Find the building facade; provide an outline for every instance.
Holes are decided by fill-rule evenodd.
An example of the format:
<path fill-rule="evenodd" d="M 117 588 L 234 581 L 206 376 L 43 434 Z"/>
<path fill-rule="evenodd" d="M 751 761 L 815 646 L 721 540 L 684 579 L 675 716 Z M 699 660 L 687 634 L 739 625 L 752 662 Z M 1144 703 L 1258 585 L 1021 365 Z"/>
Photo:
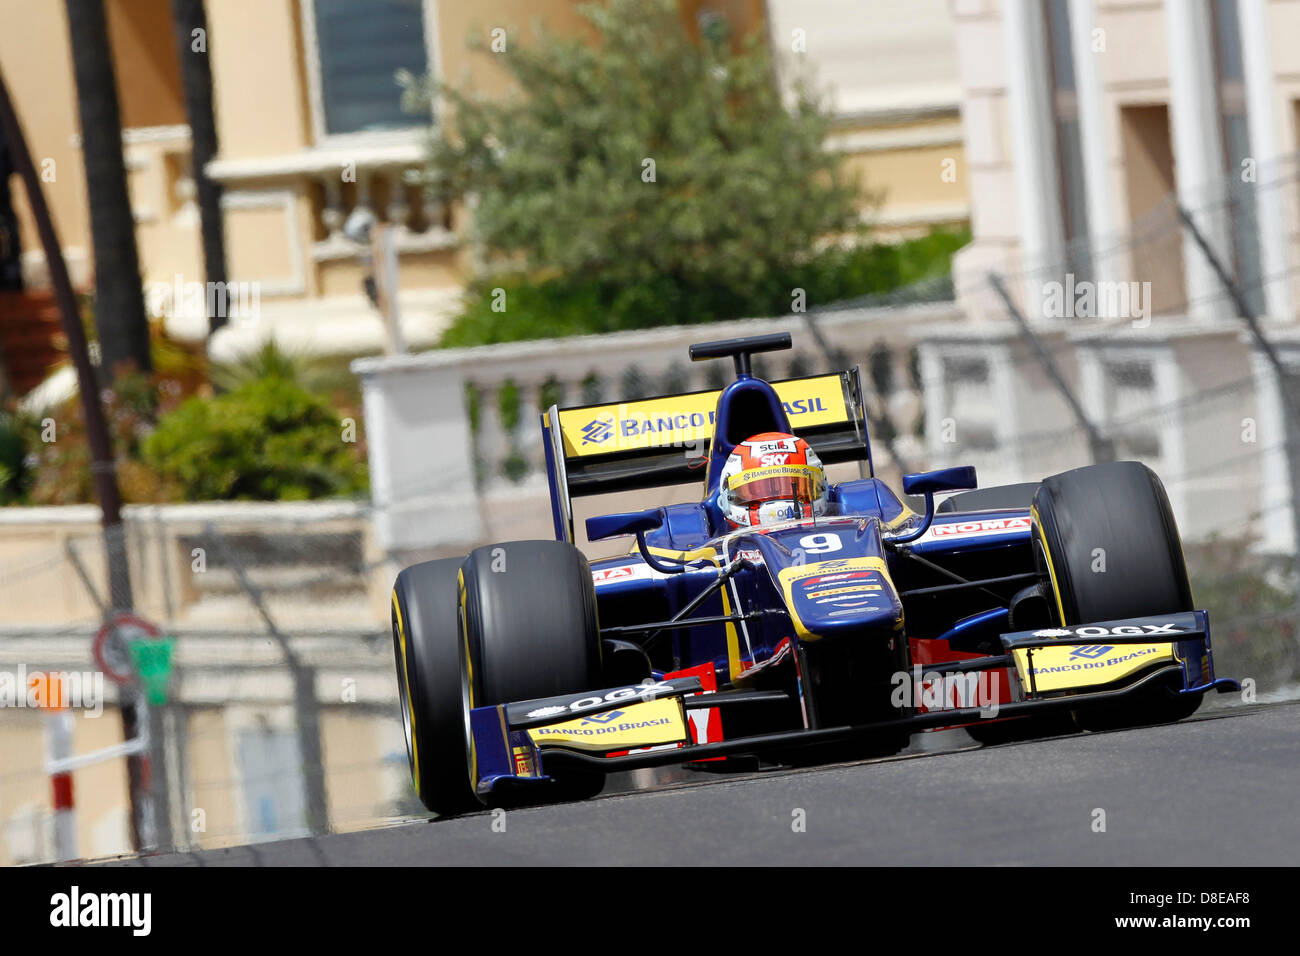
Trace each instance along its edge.
<path fill-rule="evenodd" d="M 1300 53 L 1289 40 L 1300 28 L 1300 2 L 1275 0 L 953 0 L 974 241 L 956 257 L 954 276 L 964 321 L 949 330 L 931 330 L 921 347 L 930 451 L 937 464 L 975 459 L 985 485 L 1043 475 L 1090 461 L 1089 426 L 1113 441 L 1119 457 L 1144 459 L 1163 476 L 1185 535 L 1198 538 L 1250 530 L 1267 550 L 1292 549 L 1284 419 L 1273 366 L 1250 336 L 1242 314 L 1253 315 L 1283 361 L 1294 353 L 1298 259 L 1297 151 L 1300 147 Z M 1012 309 L 1034 330 L 1051 363 L 1027 339 Z"/>
<path fill-rule="evenodd" d="M 379 352 L 387 341 L 381 317 L 363 293 L 362 249 L 343 232 L 350 215 L 361 207 L 392 227 L 398 262 L 400 320 L 407 348 L 429 348 L 456 311 L 476 260 L 466 241 L 469 213 L 429 203 L 410 176 L 423 162 L 426 135 L 438 116 L 403 113 L 394 74 L 400 68 L 503 96 L 512 83 L 495 56 L 470 52 L 466 40 L 504 29 L 512 41 L 527 43 L 537 25 L 562 35 L 587 32 L 577 0 L 383 0 L 229 0 L 207 4 L 208 34 L 178 52 L 168 0 L 105 0 L 122 117 L 124 149 L 147 301 L 175 336 L 198 341 L 207 331 L 204 311 L 181 306 L 186 283 L 205 281 L 180 67 L 182 55 L 209 55 L 219 151 L 206 173 L 221 184 L 228 280 L 256 291 L 257 322 L 232 321 L 210 344 L 214 355 L 228 358 L 270 334 L 297 350 L 344 354 Z M 836 104 L 837 130 L 832 143 L 865 180 L 864 211 L 885 239 L 968 222 L 950 18 L 944 0 L 788 3 L 781 0 L 682 0 L 679 10 L 694 33 L 720 21 L 737 40 L 759 30 L 786 68 L 805 68 Z M 44 184 L 75 283 L 86 287 L 92 267 L 68 29 L 62 5 L 0 0 L 0 18 L 22 27 L 0 33 L 0 60 L 34 155 L 51 173 Z M 46 281 L 43 258 L 21 189 L 14 188 L 27 286 L 40 288 Z"/>
<path fill-rule="evenodd" d="M 970 221 L 970 196 L 964 161 L 961 116 L 961 90 L 956 53 L 956 20 L 947 0 L 767 0 L 770 41 L 787 79 L 802 69 L 829 94 L 837 127 L 830 145 L 845 154 L 846 164 L 869 188 L 881 191 L 879 202 L 864 205 L 863 215 L 881 237 L 917 235 L 931 228 L 964 228 Z"/>
<path fill-rule="evenodd" d="M 558 375 L 575 399 L 594 364 L 616 385 L 625 370 L 677 376 L 689 333 L 671 328 L 567 353 L 564 344 L 528 343 L 474 365 L 438 370 L 444 352 L 413 358 L 412 416 L 399 442 L 412 443 L 414 422 L 442 428 L 488 468 L 486 493 L 442 460 L 426 472 L 443 513 L 451 493 L 465 496 L 464 523 L 434 515 L 438 540 L 377 540 L 373 532 L 395 526 L 397 487 L 381 488 L 379 511 L 326 503 L 246 509 L 236 504 L 127 510 L 126 524 L 138 610 L 177 635 L 176 670 L 165 718 L 166 751 L 158 766 L 169 799 L 169 830 L 180 845 L 210 847 L 300 833 L 315 793 L 340 829 L 418 811 L 409 788 L 386 626 L 391 551 L 460 548 L 476 536 L 546 535 L 549 522 L 531 434 L 539 394 Z M 184 55 L 209 55 L 219 150 L 206 172 L 221 184 L 228 279 L 258 289 L 257 322 L 232 321 L 209 345 L 217 357 L 237 354 L 270 334 L 293 349 L 358 355 L 383 349 L 386 329 L 361 289 L 365 266 L 343 228 L 362 207 L 394 228 L 404 339 L 413 351 L 434 345 L 475 268 L 466 209 L 432 207 L 404 175 L 423 164 L 425 136 L 438 117 L 402 113 L 393 73 L 401 67 L 504 95 L 510 80 L 493 58 L 468 52 L 465 39 L 500 27 L 527 43 L 534 21 L 562 34 L 585 31 L 576 0 L 221 0 L 207 3 L 208 33 L 178 50 L 168 0 L 105 0 L 123 127 L 123 145 L 143 283 L 172 335 L 198 342 L 206 332 L 206 314 L 175 308 L 181 286 L 205 279 L 181 69 Z M 760 31 L 786 69 L 804 69 L 830 93 L 837 120 L 832 144 L 866 180 L 863 213 L 886 239 L 968 221 L 951 19 L 944 0 L 869 3 L 681 0 L 687 29 L 702 32 L 722 20 L 737 39 Z M 86 583 L 104 578 L 94 508 L 12 509 L 0 520 L 1 673 L 87 669 L 101 613 Z M 0 0 L 0 62 L 38 167 L 75 285 L 88 290 L 94 273 L 69 34 L 63 3 Z M 11 759 L 0 785 L 0 864 L 49 860 L 56 854 L 46 759 L 51 717 L 32 708 L 0 709 L 0 745 Z M 76 853 L 101 856 L 129 850 L 125 764 L 112 758 L 74 773 Z M 215 527 L 225 534 L 313 685 L 321 762 L 306 766 L 295 734 L 304 714 L 294 705 L 294 680 L 238 576 L 206 538 Z M 832 339 L 860 362 L 878 345 L 901 383 L 892 403 L 916 418 L 920 403 L 906 380 L 902 329 L 934 319 L 930 313 L 884 319 L 843 315 Z M 116 693 L 110 685 L 102 716 L 77 715 L 71 748 L 79 755 L 121 742 Z M 35 294 L 49 277 L 22 189 L 14 183 L 24 281 Z M 477 435 L 462 415 L 466 384 L 486 396 Z M 501 463 L 523 448 L 529 473 L 518 483 L 501 477 Z M 506 427 L 499 394 L 522 394 L 519 423 Z M 445 415 L 429 415 L 428 388 L 446 392 Z M 708 387 L 704 368 L 691 366 L 695 387 Z M 806 341 L 796 359 L 817 360 Z"/>

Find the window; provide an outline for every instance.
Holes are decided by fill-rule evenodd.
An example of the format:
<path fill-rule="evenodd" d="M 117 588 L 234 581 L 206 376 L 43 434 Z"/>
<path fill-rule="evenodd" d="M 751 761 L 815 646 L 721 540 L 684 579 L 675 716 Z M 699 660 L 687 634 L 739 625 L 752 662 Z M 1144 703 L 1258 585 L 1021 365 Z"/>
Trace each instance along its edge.
<path fill-rule="evenodd" d="M 300 766 L 296 737 L 292 732 L 267 728 L 241 731 L 238 737 L 237 751 L 242 795 L 247 816 L 248 831 L 255 836 L 282 836 L 303 831 L 305 824 L 305 806 L 299 774 L 285 770 Z"/>
<path fill-rule="evenodd" d="M 954 436 L 962 452 L 967 453 L 995 451 L 998 447 L 997 432 L 997 410 L 990 384 L 991 372 L 989 360 L 984 357 L 966 354 L 943 356 L 942 363 L 945 396 L 943 417 L 961 425 Z"/>
<path fill-rule="evenodd" d="M 1102 360 L 1105 380 L 1105 409 L 1104 422 L 1116 443 L 1116 453 L 1121 460 L 1131 458 L 1152 462 L 1158 461 L 1162 453 L 1160 430 L 1164 419 L 1151 413 L 1157 406 L 1157 397 L 1154 365 L 1150 359 L 1122 357 L 1113 357 Z"/>
<path fill-rule="evenodd" d="M 1145 398 L 1147 394 L 1153 392 L 1155 387 L 1154 372 L 1151 362 L 1142 360 L 1112 360 L 1105 363 L 1105 367 L 1110 386 L 1117 390 L 1130 390 L 1138 394 L 1139 398 Z"/>
<path fill-rule="evenodd" d="M 966 384 L 985 386 L 989 381 L 989 365 L 986 359 L 979 357 L 957 356 L 945 356 L 943 361 L 945 382 L 951 387 L 959 387 Z"/>
<path fill-rule="evenodd" d="M 316 48 L 318 54 L 319 124 L 324 134 L 331 135 L 390 130 L 422 125 L 429 120 L 401 110 L 401 90 L 395 80 L 395 72 L 403 68 L 418 76 L 427 73 L 429 68 L 422 0 L 369 0 L 365 4 L 349 0 L 311 0 Z"/>

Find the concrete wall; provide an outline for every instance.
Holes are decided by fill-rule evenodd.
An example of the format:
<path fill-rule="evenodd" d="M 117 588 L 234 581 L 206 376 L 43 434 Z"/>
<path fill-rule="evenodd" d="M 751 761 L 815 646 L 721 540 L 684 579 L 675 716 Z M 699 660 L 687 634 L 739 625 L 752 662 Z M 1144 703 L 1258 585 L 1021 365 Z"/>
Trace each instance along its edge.
<path fill-rule="evenodd" d="M 256 586 L 267 588 L 267 606 L 303 626 L 317 619 L 332 625 L 359 625 L 385 620 L 389 579 L 374 546 L 367 505 L 337 502 L 291 504 L 230 502 L 199 505 L 127 506 L 123 511 L 135 609 L 149 618 L 181 626 L 223 627 L 256 626 L 258 618 L 221 547 L 226 547 Z M 104 590 L 103 540 L 97 506 L 0 508 L 0 628 L 95 623 L 101 612 L 78 572 L 78 561 L 102 598 Z M 323 603 L 312 581 L 330 575 L 333 599 Z"/>

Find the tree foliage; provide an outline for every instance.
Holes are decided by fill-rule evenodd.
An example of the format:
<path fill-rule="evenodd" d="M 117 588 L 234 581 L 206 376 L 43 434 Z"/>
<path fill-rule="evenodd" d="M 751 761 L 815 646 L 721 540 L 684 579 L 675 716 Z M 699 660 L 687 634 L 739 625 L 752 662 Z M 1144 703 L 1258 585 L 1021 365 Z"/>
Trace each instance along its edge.
<path fill-rule="evenodd" d="M 433 138 L 427 180 L 433 196 L 444 201 L 475 195 L 474 230 L 490 260 L 538 276 L 578 276 L 604 289 L 632 290 L 668 283 L 681 291 L 710 287 L 719 298 L 746 298 L 808 257 L 819 239 L 857 229 L 860 191 L 825 145 L 830 116 L 808 83 L 797 82 L 789 102 L 784 101 L 767 47 L 757 32 L 734 49 L 723 39 L 691 40 L 673 0 L 611 0 L 582 8 L 595 37 L 561 37 L 543 32 L 528 45 L 511 38 L 506 53 L 492 53 L 509 71 L 519 92 L 504 99 L 427 81 L 410 87 L 412 105 L 435 96 L 446 117 Z"/>
<path fill-rule="evenodd" d="M 517 276 L 487 276 L 473 283 L 467 292 L 462 312 L 442 334 L 443 347 L 460 347 L 526 339 L 600 333 L 669 324 L 683 324 L 749 316 L 755 317 L 787 312 L 795 306 L 792 293 L 799 289 L 809 310 L 947 276 L 953 254 L 970 240 L 967 231 L 941 231 L 896 244 L 862 245 L 851 249 L 828 247 L 789 269 L 771 272 L 762 282 L 738 290 L 706 285 L 685 288 L 665 278 L 649 279 L 632 287 L 575 276 L 557 276 L 539 279 Z M 503 295 L 508 308 L 504 313 L 494 307 Z"/>

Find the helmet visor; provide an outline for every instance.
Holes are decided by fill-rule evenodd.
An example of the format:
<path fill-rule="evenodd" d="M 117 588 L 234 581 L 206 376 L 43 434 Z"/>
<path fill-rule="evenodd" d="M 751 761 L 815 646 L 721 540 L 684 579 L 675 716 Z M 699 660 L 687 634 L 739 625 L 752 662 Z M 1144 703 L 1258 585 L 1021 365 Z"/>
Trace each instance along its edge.
<path fill-rule="evenodd" d="M 825 479 L 821 470 L 808 465 L 792 464 L 750 470 L 731 476 L 728 485 L 728 492 L 733 502 L 740 505 L 756 504 L 776 500 L 795 500 L 805 503 L 810 503 L 822 497 L 825 490 Z"/>

